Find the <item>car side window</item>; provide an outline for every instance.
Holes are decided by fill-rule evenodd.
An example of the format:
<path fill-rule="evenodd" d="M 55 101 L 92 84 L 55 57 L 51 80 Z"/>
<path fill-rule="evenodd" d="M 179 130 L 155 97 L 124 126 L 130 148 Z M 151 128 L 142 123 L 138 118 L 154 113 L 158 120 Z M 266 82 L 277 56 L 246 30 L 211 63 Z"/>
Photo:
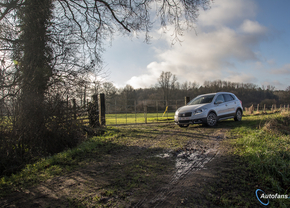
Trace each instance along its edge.
<path fill-rule="evenodd" d="M 228 102 L 234 100 L 233 96 L 229 94 L 224 94 L 225 100 L 225 102 Z"/>
<path fill-rule="evenodd" d="M 220 96 L 219 94 L 215 101 L 215 103 L 218 103 L 220 101 L 225 102 L 224 97 L 221 93 Z"/>

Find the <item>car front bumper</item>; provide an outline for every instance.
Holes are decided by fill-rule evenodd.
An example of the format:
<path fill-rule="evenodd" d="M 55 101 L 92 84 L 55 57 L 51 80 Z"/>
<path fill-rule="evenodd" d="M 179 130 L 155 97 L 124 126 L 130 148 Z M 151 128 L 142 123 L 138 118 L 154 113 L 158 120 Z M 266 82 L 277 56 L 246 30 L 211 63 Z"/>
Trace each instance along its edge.
<path fill-rule="evenodd" d="M 180 117 L 177 115 L 174 116 L 174 122 L 179 125 L 180 124 L 195 124 L 206 123 L 207 117 L 207 112 L 203 112 L 199 114 L 198 114 L 188 117 Z"/>

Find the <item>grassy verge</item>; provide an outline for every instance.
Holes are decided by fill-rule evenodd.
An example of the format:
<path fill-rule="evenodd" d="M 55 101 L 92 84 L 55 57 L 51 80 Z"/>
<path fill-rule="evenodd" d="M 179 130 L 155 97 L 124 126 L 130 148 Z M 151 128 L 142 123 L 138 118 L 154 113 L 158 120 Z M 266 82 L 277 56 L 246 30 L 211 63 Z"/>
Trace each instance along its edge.
<path fill-rule="evenodd" d="M 23 188 L 31 186 L 37 184 L 42 181 L 44 181 L 57 175 L 63 175 L 75 168 L 85 164 L 91 159 L 92 154 L 94 158 L 101 158 L 105 153 L 119 147 L 107 141 L 107 139 L 117 134 L 119 132 L 110 129 L 102 136 L 98 137 L 94 137 L 89 140 L 84 142 L 77 147 L 57 154 L 47 158 L 42 158 L 37 162 L 32 164 L 28 164 L 23 170 L 16 174 L 12 174 L 10 177 L 5 176 L 0 179 L 0 198 L 10 193 L 10 192 L 19 190 Z"/>
<path fill-rule="evenodd" d="M 273 194 L 286 195 L 290 196 L 290 135 L 290 119 L 288 115 L 274 114 L 270 115 L 256 115 L 244 117 L 242 125 L 238 126 L 234 123 L 225 123 L 224 126 L 230 126 L 231 130 L 228 137 L 232 138 L 227 144 L 233 149 L 228 154 L 226 161 L 230 164 L 231 169 L 220 172 L 220 180 L 216 180 L 214 195 L 215 193 L 214 204 L 224 207 L 234 207 L 238 206 L 247 207 L 254 207 L 264 206 L 257 200 L 255 192 L 257 189 L 261 189 L 267 194 Z M 290 207 L 290 198 L 288 199 L 269 199 L 269 207 Z M 267 203 L 268 199 L 263 199 L 262 202 Z M 258 192 L 259 197 L 263 192 Z"/>

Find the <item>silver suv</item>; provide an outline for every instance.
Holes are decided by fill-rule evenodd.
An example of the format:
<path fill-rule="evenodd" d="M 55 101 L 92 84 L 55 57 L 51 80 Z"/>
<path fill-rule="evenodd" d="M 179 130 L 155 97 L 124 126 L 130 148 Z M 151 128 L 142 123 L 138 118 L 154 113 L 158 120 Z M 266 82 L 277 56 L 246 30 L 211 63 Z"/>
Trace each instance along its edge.
<path fill-rule="evenodd" d="M 222 120 L 227 119 L 234 118 L 235 121 L 241 121 L 243 113 L 242 101 L 239 100 L 233 93 L 225 92 L 219 92 L 217 93 L 213 93 L 200 95 L 195 98 L 189 102 L 186 106 L 180 107 L 175 113 L 174 119 L 175 123 L 182 127 L 187 127 L 191 124 L 196 124 L 203 123 L 209 126 L 215 126 L 218 120 Z"/>

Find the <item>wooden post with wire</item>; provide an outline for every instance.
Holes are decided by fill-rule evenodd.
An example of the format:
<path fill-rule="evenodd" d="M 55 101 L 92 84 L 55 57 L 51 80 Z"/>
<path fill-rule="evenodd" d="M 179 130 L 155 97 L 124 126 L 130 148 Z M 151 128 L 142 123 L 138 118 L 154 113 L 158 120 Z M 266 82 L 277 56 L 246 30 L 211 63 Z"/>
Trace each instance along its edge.
<path fill-rule="evenodd" d="M 264 104 L 264 108 L 263 111 L 266 115 L 266 104 Z"/>
<path fill-rule="evenodd" d="M 188 105 L 186 104 L 190 101 L 190 97 L 185 97 L 185 105 Z"/>
<path fill-rule="evenodd" d="M 103 93 L 99 94 L 99 100 L 98 98 L 99 104 L 99 122 L 101 126 L 102 126 L 106 125 L 105 114 L 105 95 L 106 94 Z"/>
<path fill-rule="evenodd" d="M 147 124 L 147 105 L 145 100 L 144 110 L 144 114 L 145 124 Z"/>
<path fill-rule="evenodd" d="M 73 112 L 74 120 L 78 119 L 77 118 L 76 113 L 76 99 L 73 99 Z"/>

